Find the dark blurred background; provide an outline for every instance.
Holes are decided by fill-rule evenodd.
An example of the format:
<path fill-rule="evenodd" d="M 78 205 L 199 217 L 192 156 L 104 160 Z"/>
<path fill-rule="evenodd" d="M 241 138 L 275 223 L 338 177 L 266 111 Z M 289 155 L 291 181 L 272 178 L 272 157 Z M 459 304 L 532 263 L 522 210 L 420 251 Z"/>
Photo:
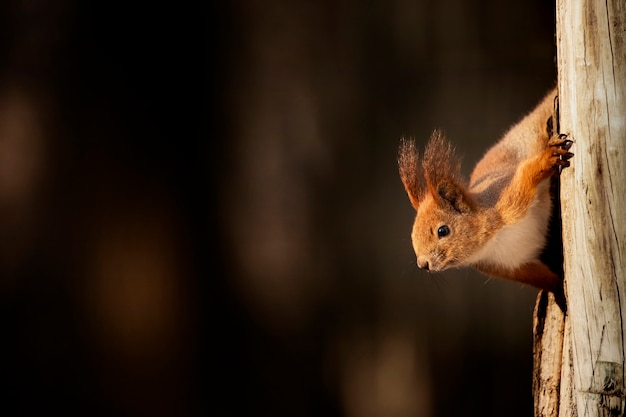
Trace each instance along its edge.
<path fill-rule="evenodd" d="M 464 155 L 464 172 L 468 174 L 485 149 L 544 95 L 555 82 L 554 6 L 552 1 L 399 0 L 358 2 L 348 1 L 239 0 L 202 6 L 195 2 L 82 2 L 74 0 L 10 0 L 0 5 L 0 277 L 7 329 L 16 329 L 16 340 L 8 334 L 4 367 L 12 382 L 9 395 L 22 415 L 185 416 L 531 416 L 532 313 L 536 291 L 514 283 L 488 279 L 467 269 L 431 275 L 417 269 L 409 237 L 414 214 L 397 174 L 396 155 L 400 136 L 414 137 L 423 146 L 433 128 L 442 127 Z"/>

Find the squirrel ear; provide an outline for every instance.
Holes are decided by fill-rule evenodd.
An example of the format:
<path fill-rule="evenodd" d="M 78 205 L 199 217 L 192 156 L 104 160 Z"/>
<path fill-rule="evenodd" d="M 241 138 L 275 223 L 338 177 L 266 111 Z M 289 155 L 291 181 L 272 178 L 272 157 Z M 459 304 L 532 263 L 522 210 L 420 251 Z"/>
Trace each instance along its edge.
<path fill-rule="evenodd" d="M 473 205 L 471 201 L 464 193 L 461 187 L 448 181 L 442 181 L 437 187 L 437 194 L 435 197 L 438 202 L 442 205 L 450 208 L 461 214 L 466 214 L 472 211 Z"/>

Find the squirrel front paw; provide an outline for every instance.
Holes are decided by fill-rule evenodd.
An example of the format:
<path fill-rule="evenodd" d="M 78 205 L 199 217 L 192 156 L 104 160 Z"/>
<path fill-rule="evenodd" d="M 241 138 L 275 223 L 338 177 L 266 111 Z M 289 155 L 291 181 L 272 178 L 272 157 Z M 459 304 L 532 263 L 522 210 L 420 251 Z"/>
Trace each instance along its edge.
<path fill-rule="evenodd" d="M 569 150 L 573 144 L 572 140 L 568 139 L 568 135 L 564 134 L 559 134 L 554 136 L 547 142 L 547 148 L 544 154 L 544 160 L 546 164 L 545 168 L 549 170 L 559 169 L 559 173 L 562 169 L 562 168 L 570 166 L 569 159 L 573 158 L 573 153 L 569 152 Z"/>

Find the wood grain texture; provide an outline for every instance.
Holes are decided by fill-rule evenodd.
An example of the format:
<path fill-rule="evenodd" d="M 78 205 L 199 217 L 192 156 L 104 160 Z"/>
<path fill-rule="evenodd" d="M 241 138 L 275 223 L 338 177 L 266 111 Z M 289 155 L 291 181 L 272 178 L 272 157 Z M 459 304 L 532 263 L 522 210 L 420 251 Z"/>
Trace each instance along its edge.
<path fill-rule="evenodd" d="M 565 326 L 572 333 L 564 345 L 563 353 L 572 356 L 563 361 L 562 373 L 572 377 L 570 387 L 561 386 L 561 416 L 624 416 L 624 379 L 626 315 L 626 3 L 622 0 L 558 0 L 557 5 L 557 41 L 559 80 L 560 130 L 574 140 L 572 166 L 564 171 L 561 180 L 565 283 L 568 312 Z M 566 410 L 567 398 L 576 409 Z"/>

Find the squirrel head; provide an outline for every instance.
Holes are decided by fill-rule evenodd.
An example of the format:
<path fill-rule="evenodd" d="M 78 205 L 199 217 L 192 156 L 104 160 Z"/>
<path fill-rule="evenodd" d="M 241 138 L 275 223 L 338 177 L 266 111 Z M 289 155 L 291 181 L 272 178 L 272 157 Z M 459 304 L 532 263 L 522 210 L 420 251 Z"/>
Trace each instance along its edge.
<path fill-rule="evenodd" d="M 463 262 L 476 248 L 476 235 L 480 234 L 481 222 L 477 215 L 477 206 L 469 194 L 460 174 L 460 159 L 456 154 L 454 149 L 439 130 L 435 129 L 425 150 L 421 168 L 419 164 L 419 155 L 413 140 L 402 139 L 398 159 L 400 176 L 411 203 L 417 213 L 411 235 L 413 246 L 419 267 L 431 271 L 440 271 L 452 267 L 461 266 Z"/>

